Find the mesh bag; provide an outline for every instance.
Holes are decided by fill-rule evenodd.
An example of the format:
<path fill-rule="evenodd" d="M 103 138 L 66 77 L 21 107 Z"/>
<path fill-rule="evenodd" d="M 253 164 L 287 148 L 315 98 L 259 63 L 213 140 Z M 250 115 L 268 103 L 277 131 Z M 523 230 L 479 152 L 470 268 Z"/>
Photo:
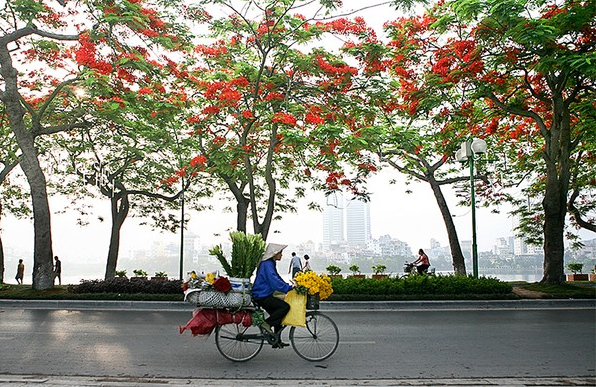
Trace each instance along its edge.
<path fill-rule="evenodd" d="M 226 293 L 210 290 L 204 290 L 199 293 L 197 305 L 202 307 L 215 308 L 239 308 L 251 305 L 251 298 L 250 293 L 244 293 L 230 292 Z"/>
<path fill-rule="evenodd" d="M 200 289 L 189 289 L 185 291 L 185 301 L 191 304 L 197 305 L 199 301 L 199 295 L 201 291 Z"/>

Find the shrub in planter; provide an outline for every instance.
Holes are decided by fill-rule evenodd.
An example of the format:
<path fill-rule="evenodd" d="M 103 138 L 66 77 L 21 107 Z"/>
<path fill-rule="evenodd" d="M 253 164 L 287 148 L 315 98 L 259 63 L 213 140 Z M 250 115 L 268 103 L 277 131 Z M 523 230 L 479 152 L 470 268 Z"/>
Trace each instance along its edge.
<path fill-rule="evenodd" d="M 125 270 L 116 270 L 115 272 L 115 276 L 121 278 L 126 278 L 127 271 Z"/>
<path fill-rule="evenodd" d="M 354 264 L 349 267 L 349 270 L 352 271 L 352 276 L 350 277 L 359 278 L 365 278 L 365 275 L 361 274 L 360 271 L 359 266 Z"/>
<path fill-rule="evenodd" d="M 155 273 L 154 277 L 150 278 L 153 280 L 162 281 L 167 281 L 168 279 L 168 275 L 166 272 L 160 271 L 159 272 L 155 272 Z"/>
<path fill-rule="evenodd" d="M 372 278 L 378 279 L 387 277 L 386 273 L 385 275 L 384 273 L 386 269 L 386 266 L 382 264 L 379 264 L 372 266 L 373 274 Z"/>
<path fill-rule="evenodd" d="M 340 277 L 340 273 L 342 269 L 339 266 L 335 265 L 328 265 L 326 268 L 326 269 L 331 277 Z"/>
<path fill-rule="evenodd" d="M 145 270 L 140 269 L 136 269 L 132 271 L 134 273 L 136 277 L 141 278 L 145 278 L 149 275 L 148 274 Z"/>
<path fill-rule="evenodd" d="M 571 274 L 567 274 L 567 280 L 570 281 L 588 281 L 588 274 L 583 274 L 582 272 L 584 264 L 582 263 L 572 262 L 567 265 L 567 268 L 573 273 Z"/>

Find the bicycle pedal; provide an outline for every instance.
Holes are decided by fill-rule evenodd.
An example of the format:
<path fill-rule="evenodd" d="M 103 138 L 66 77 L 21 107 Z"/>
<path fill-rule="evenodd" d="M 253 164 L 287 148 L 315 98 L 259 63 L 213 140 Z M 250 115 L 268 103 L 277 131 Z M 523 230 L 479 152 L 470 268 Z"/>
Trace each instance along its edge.
<path fill-rule="evenodd" d="M 281 342 L 281 341 L 272 345 L 272 348 L 283 348 L 289 346 L 289 344 L 287 343 Z"/>
<path fill-rule="evenodd" d="M 270 333 L 266 331 L 264 332 L 264 336 L 268 343 L 272 345 L 275 345 L 277 342 L 278 341 L 276 336 L 275 335 Z"/>

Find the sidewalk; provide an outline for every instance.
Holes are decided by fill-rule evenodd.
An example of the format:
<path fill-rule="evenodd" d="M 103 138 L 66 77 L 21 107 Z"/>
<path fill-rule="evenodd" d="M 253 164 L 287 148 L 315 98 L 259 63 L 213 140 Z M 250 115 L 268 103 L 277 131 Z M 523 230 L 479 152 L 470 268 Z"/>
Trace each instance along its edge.
<path fill-rule="evenodd" d="M 584 377 L 552 377 L 548 378 L 540 377 L 508 378 L 432 379 L 372 380 L 349 380 L 329 379 L 316 381 L 303 379 L 298 380 L 276 379 L 261 379 L 257 380 L 235 379 L 218 380 L 214 379 L 192 379 L 117 377 L 79 377 L 57 376 L 21 375 L 0 375 L 0 385 L 13 387 L 30 386 L 57 387 L 74 386 L 105 387 L 109 386 L 116 387 L 162 387 L 195 386 L 229 386 L 233 385 L 245 387 L 272 386 L 292 387 L 297 386 L 331 386 L 335 387 L 344 386 L 452 386 L 497 386 L 501 387 L 510 386 L 592 386 L 596 385 L 596 378 Z"/>
<path fill-rule="evenodd" d="M 460 310 L 507 309 L 596 309 L 596 299 L 522 299 L 520 300 L 461 300 L 455 301 L 451 300 L 439 301 L 321 301 L 321 311 L 392 310 Z M 22 300 L 0 299 L 0 308 L 45 309 L 92 310 L 130 310 L 153 311 L 167 310 L 172 311 L 191 311 L 196 307 L 183 301 L 116 301 L 94 300 Z"/>

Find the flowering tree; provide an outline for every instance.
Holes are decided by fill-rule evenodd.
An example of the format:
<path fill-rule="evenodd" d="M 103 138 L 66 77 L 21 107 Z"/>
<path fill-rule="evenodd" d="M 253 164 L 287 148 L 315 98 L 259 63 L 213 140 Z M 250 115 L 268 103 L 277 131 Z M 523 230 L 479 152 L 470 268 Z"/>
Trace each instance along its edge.
<path fill-rule="evenodd" d="M 266 239 L 276 212 L 294 210 L 295 196 L 303 196 L 303 188 L 295 189 L 296 195 L 287 194 L 292 184 L 311 181 L 319 170 L 325 174 L 325 182 L 320 188 L 337 189 L 342 186 L 354 189 L 363 176 L 371 171 L 366 162 L 355 163 L 361 166 L 349 177 L 341 162 L 342 155 L 354 160 L 361 157 L 353 150 L 358 146 L 351 136 L 343 136 L 347 132 L 358 130 L 359 117 L 353 114 L 351 98 L 356 92 L 353 81 L 359 70 L 348 65 L 340 55 L 314 45 L 325 35 L 348 36 L 368 31 L 363 20 L 330 19 L 328 13 L 336 9 L 336 2 L 284 1 L 201 1 L 204 7 L 201 11 L 213 31 L 210 44 L 199 44 L 195 50 L 200 68 L 194 72 L 198 89 L 195 99 L 197 110 L 186 119 L 192 128 L 199 156 L 191 161 L 204 163 L 207 171 L 222 180 L 236 200 L 237 230 L 245 231 L 248 218 L 252 220 L 254 233 L 259 233 Z M 219 9 L 229 14 L 216 18 L 210 16 Z M 299 11 L 313 12 L 308 18 Z"/>
<path fill-rule="evenodd" d="M 178 199 L 185 193 L 187 205 L 196 197 L 208 194 L 209 190 L 204 189 L 198 194 L 188 191 L 198 174 L 198 168 L 183 168 L 186 174 L 179 172 L 190 154 L 188 147 L 184 146 L 184 139 L 177 138 L 180 134 L 179 129 L 173 120 L 176 114 L 168 114 L 163 108 L 159 116 L 148 122 L 138 113 L 144 109 L 133 109 L 134 101 L 124 97 L 129 111 L 125 120 L 115 120 L 105 124 L 113 129 L 118 128 L 118 135 L 98 123 L 92 127 L 82 130 L 78 138 L 65 140 L 60 146 L 68 151 L 70 162 L 66 164 L 60 191 L 70 197 L 85 198 L 99 196 L 110 199 L 111 219 L 111 229 L 106 268 L 105 279 L 114 278 L 116 270 L 120 243 L 120 231 L 130 212 L 135 215 L 152 218 L 152 226 L 175 231 L 180 225 L 179 219 L 170 210 L 179 208 Z M 181 179 L 181 184 L 173 184 L 172 174 Z"/>
<path fill-rule="evenodd" d="M 453 167 L 451 155 L 464 139 L 458 130 L 458 111 L 466 101 L 466 89 L 440 83 L 432 71 L 433 63 L 433 50 L 439 43 L 438 37 L 430 35 L 429 28 L 436 19 L 430 11 L 422 15 L 399 18 L 384 25 L 390 37 L 389 42 L 383 42 L 372 37 L 361 39 L 358 43 L 346 47 L 346 51 L 356 58 L 367 77 L 366 86 L 363 90 L 362 114 L 371 118 L 369 129 L 362 132 L 367 149 L 378 154 L 382 161 L 406 176 L 410 180 L 416 180 L 428 183 L 432 191 L 444 221 L 450 246 L 454 271 L 462 275 L 466 274 L 465 260 L 460 246 L 456 228 L 446 199 L 442 191 L 442 186 L 470 180 Z M 478 174 L 477 179 L 486 180 L 485 176 Z"/>
<path fill-rule="evenodd" d="M 494 136 L 497 144 L 507 148 L 507 170 L 502 168 L 501 180 L 508 186 L 512 179 L 527 181 L 529 196 L 541 196 L 542 213 L 524 211 L 519 213 L 535 224 L 542 225 L 542 240 L 544 244 L 544 276 L 542 281 L 548 283 L 560 283 L 564 281 L 564 233 L 568 206 L 573 209 L 578 197 L 594 189 L 593 183 L 582 173 L 595 163 L 593 157 L 594 95 L 596 71 L 592 63 L 596 38 L 596 8 L 588 1 L 480 1 L 472 2 L 455 0 L 440 4 L 432 33 L 444 37 L 434 51 L 433 71 L 441 83 L 465 87 L 474 92 L 469 94 L 467 129 L 475 136 Z M 574 213 L 574 219 L 581 227 L 581 219 L 590 209 L 589 204 Z"/>
<path fill-rule="evenodd" d="M 0 12 L 2 31 L 0 38 L 0 75 L 4 84 L 0 96 L 7 121 L 21 153 L 20 164 L 29 184 L 34 218 L 34 253 L 33 286 L 36 290 L 53 287 L 51 230 L 46 179 L 40 160 L 40 145 L 48 136 L 74 132 L 93 124 L 87 120 L 89 111 L 83 108 L 73 86 L 83 82 L 88 86 L 102 85 L 104 92 L 93 102 L 99 111 L 106 106 L 118 106 L 121 99 L 119 86 L 128 84 L 129 89 L 136 87 L 131 80 L 134 73 L 145 73 L 148 80 L 153 72 L 168 67 L 168 60 L 150 49 L 159 47 L 171 50 L 182 48 L 181 44 L 184 33 L 173 23 L 165 23 L 165 7 L 153 8 L 142 0 L 115 1 L 44 2 L 24 0 L 17 2 L 6 2 Z M 175 6 L 177 2 L 170 2 L 169 6 Z"/>

